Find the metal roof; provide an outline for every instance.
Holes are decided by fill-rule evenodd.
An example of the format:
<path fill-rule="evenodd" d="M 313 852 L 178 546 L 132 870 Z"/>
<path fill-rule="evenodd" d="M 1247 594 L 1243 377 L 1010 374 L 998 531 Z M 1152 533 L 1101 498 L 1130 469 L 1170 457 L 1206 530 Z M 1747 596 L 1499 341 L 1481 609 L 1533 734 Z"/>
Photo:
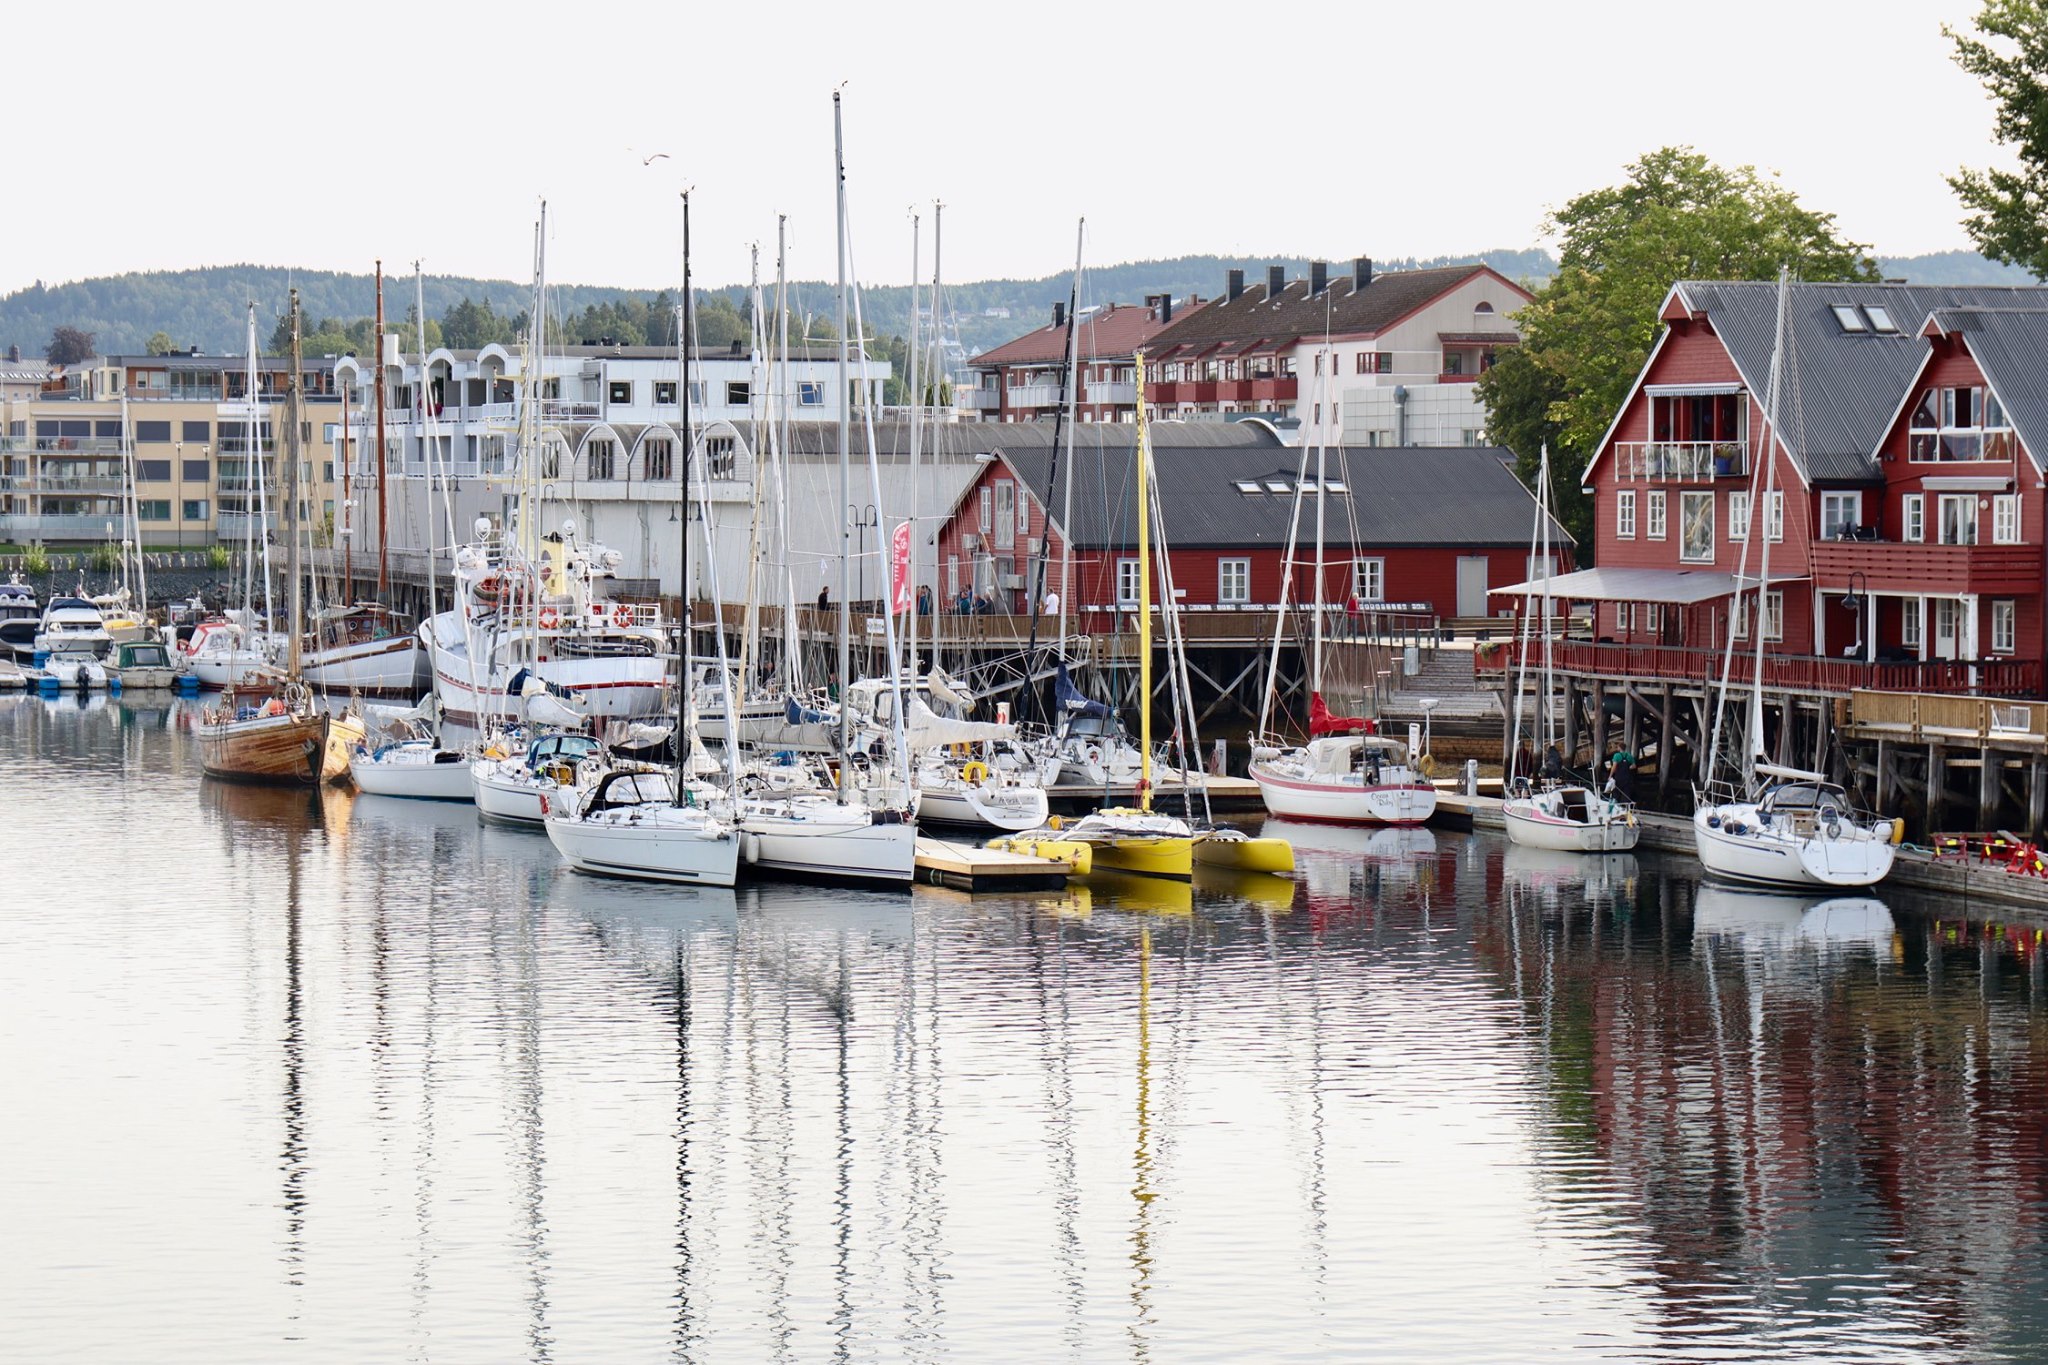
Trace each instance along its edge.
<path fill-rule="evenodd" d="M 1677 570 L 1602 566 L 1490 590 L 1490 596 L 1527 597 L 1545 596 L 1568 601 L 1595 601 L 1652 602 L 1691 605 L 1733 595 L 1737 581 L 1733 574 L 1708 570 Z"/>
<path fill-rule="evenodd" d="M 1809 480 L 1870 480 L 1880 477 L 1872 456 L 1906 387 L 1921 367 L 1926 343 L 1912 331 L 1911 321 L 1945 308 L 2038 308 L 2048 304 L 2048 289 L 2032 286 L 1952 286 L 1870 283 L 1798 282 L 1790 286 L 1788 301 L 1794 363 L 1780 415 L 1787 447 Z M 1774 281 L 1683 281 L 1673 289 L 1688 310 L 1706 314 L 1758 403 L 1766 403 L 1774 343 L 1778 284 Z M 1892 332 L 1845 331 L 1833 310 L 1837 306 L 1885 308 L 1898 329 Z"/>
<path fill-rule="evenodd" d="M 1324 478 L 1346 490 L 1324 494 L 1325 543 L 1374 547 L 1521 547 L 1529 545 L 1535 519 L 1535 501 L 1498 448 L 1352 447 L 1328 452 Z M 1294 493 L 1240 492 L 1237 482 L 1296 481 L 1302 453 L 1270 439 L 1228 445 L 1179 443 L 1182 431 L 1215 429 L 1219 424 L 1153 423 L 1153 444 L 1166 542 L 1176 548 L 1284 548 L 1295 505 Z M 1135 543 L 1135 446 L 1084 444 L 1074 460 L 1073 525 L 1065 529 L 1078 549 L 1121 548 Z M 1049 448 L 1002 446 L 1001 455 L 1057 518 L 1063 509 L 1065 475 L 1054 493 Z M 1304 545 L 1312 535 L 1313 493 L 1302 495 Z M 1563 548 L 1573 541 L 1553 520 L 1551 542 Z"/>

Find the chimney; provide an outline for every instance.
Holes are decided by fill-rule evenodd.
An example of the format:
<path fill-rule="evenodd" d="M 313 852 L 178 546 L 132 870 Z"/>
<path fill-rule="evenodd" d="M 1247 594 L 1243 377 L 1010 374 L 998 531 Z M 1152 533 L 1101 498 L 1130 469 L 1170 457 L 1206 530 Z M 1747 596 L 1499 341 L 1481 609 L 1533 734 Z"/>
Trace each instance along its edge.
<path fill-rule="evenodd" d="M 1244 291 L 1245 283 L 1245 272 L 1241 269 L 1230 269 L 1227 273 L 1226 281 L 1225 302 L 1234 301 L 1240 297 Z"/>
<path fill-rule="evenodd" d="M 1354 260 L 1354 291 L 1363 291 L 1373 282 L 1373 263 L 1370 257 L 1361 256 Z"/>
<path fill-rule="evenodd" d="M 1052 306 L 1052 328 L 1061 328 L 1065 323 L 1066 310 L 1064 301 L 1055 301 Z"/>
<path fill-rule="evenodd" d="M 1159 319 L 1162 324 L 1172 322 L 1174 301 L 1170 292 L 1160 296 Z"/>
<path fill-rule="evenodd" d="M 9 345 L 7 356 L 7 360 L 11 363 L 18 363 L 21 358 L 21 352 L 18 344 Z"/>
<path fill-rule="evenodd" d="M 1277 300 L 1286 288 L 1285 267 L 1281 265 L 1270 265 L 1267 272 L 1267 296 L 1269 301 Z"/>
<path fill-rule="evenodd" d="M 1328 283 L 1328 263 L 1317 259 L 1310 264 L 1310 297 L 1322 295 Z"/>

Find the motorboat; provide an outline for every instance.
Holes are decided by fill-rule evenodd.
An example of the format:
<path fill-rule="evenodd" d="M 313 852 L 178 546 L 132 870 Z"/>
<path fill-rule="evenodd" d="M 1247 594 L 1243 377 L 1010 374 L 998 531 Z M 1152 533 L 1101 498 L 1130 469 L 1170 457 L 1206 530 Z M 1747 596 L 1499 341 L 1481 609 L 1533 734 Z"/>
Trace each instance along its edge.
<path fill-rule="evenodd" d="M 596 739 L 580 734 L 556 733 L 535 737 L 520 748 L 516 733 L 492 742 L 468 765 L 475 803 L 482 817 L 502 822 L 539 826 L 545 819 L 544 803 L 557 797 L 564 788 L 576 786 L 578 764 L 602 757 L 602 748 Z"/>
<path fill-rule="evenodd" d="M 183 671 L 174 660 L 168 646 L 156 640 L 139 639 L 117 642 L 106 670 L 112 682 L 125 691 L 168 689 L 175 686 Z"/>
<path fill-rule="evenodd" d="M 543 798 L 544 824 L 549 839 L 572 867 L 581 872 L 631 879 L 728 887 L 735 883 L 741 846 L 728 801 L 699 804 L 693 791 L 686 787 L 679 801 L 671 772 L 622 769 L 606 772 L 590 785 Z"/>
<path fill-rule="evenodd" d="M 1255 747 L 1248 770 L 1271 814 L 1290 819 L 1360 824 L 1413 825 L 1425 823 L 1436 810 L 1437 790 L 1410 765 L 1405 743 L 1362 728 L 1352 733 L 1326 733 L 1297 748 L 1283 751 L 1269 746 Z"/>
<path fill-rule="evenodd" d="M 1633 805 L 1613 796 L 1597 793 L 1584 784 L 1564 783 L 1521 792 L 1503 803 L 1502 813 L 1509 839 L 1520 845 L 1551 850 L 1592 853 L 1611 853 L 1631 850 L 1637 845 L 1639 830 Z"/>
<path fill-rule="evenodd" d="M 376 604 L 358 604 L 325 612 L 316 621 L 302 649 L 302 671 L 308 682 L 333 691 L 410 694 L 419 686 L 426 671 L 426 651 L 408 619 Z"/>
<path fill-rule="evenodd" d="M 44 610 L 33 640 L 33 653 L 50 654 L 88 652 L 101 659 L 110 651 L 113 641 L 102 611 L 89 600 L 81 596 L 54 597 Z"/>
<path fill-rule="evenodd" d="M 350 756 L 349 770 L 356 787 L 367 793 L 383 796 L 469 803 L 475 801 L 475 785 L 468 756 L 463 751 L 444 748 L 432 737 L 414 737 L 374 746 L 364 743 Z"/>
<path fill-rule="evenodd" d="M 37 675 L 40 686 L 46 689 L 86 692 L 107 690 L 109 684 L 109 673 L 103 660 L 88 648 L 65 648 L 46 654 Z"/>
<path fill-rule="evenodd" d="M 1759 764 L 1756 771 L 1767 781 L 1755 798 L 1702 803 L 1693 815 L 1696 851 L 1708 875 L 1743 884 L 1792 888 L 1848 888 L 1873 886 L 1891 872 L 1902 822 L 1875 818 L 1854 809 L 1844 789 L 1816 773 Z"/>
<path fill-rule="evenodd" d="M 252 688 L 275 666 L 275 639 L 254 627 L 253 617 L 245 613 L 241 619 L 231 616 L 213 616 L 195 623 L 189 636 L 181 644 L 188 670 L 207 688 Z"/>
<path fill-rule="evenodd" d="M 572 520 L 540 542 L 538 558 L 526 556 L 480 519 L 475 542 L 459 547 L 454 556 L 456 607 L 424 621 L 419 632 L 430 661 L 435 691 L 445 715 L 478 727 L 520 719 L 528 681 L 535 682 L 594 720 L 633 720 L 669 714 L 669 656 L 662 652 L 666 629 L 658 606 L 611 600 L 599 591 L 623 560 L 617 551 L 577 541 Z"/>
<path fill-rule="evenodd" d="M 30 661 L 34 652 L 34 640 L 39 628 L 42 614 L 33 587 L 22 582 L 18 574 L 13 574 L 7 583 L 0 583 L 0 657 L 12 656 L 22 661 Z"/>

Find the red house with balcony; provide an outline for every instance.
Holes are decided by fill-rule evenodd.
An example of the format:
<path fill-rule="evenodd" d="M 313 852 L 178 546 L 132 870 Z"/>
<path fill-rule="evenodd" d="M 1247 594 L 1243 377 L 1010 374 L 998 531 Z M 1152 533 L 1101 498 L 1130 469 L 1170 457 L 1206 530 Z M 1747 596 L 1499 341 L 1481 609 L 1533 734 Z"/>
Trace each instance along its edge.
<path fill-rule="evenodd" d="M 1855 687 L 2032 695 L 2041 688 L 2044 635 L 2043 471 L 2036 453 L 2048 448 L 2048 379 L 2038 372 L 2048 348 L 2048 289 L 1799 283 L 1788 290 L 1790 352 L 1776 432 L 1768 420 L 1778 289 L 1772 282 L 1685 282 L 1673 287 L 1661 311 L 1665 329 L 1583 478 L 1595 506 L 1597 566 L 1558 584 L 1559 595 L 1592 606 L 1596 643 L 1660 649 L 1619 653 L 1603 672 L 1714 675 L 1730 634 L 1747 647 L 1759 625 L 1778 685 L 1843 693 Z M 1759 624 L 1754 587 L 1734 610 L 1738 575 L 1753 584 L 1769 560 Z"/>
<path fill-rule="evenodd" d="M 1534 502 L 1498 448 L 1427 448 L 1332 448 L 1323 459 L 1324 602 L 1340 610 L 1356 596 L 1361 612 L 1398 609 L 1441 616 L 1485 614 L 1490 589 L 1527 578 Z M 1083 433 L 1070 464 L 1044 425 L 1005 438 L 941 526 L 937 549 L 944 610 L 956 610 L 963 594 L 997 612 L 1024 612 L 1042 538 L 1048 537 L 1046 585 L 1057 592 L 1072 547 L 1066 614 L 1078 634 L 1114 630 L 1137 604 L 1135 427 L 1106 425 Z M 1282 602 L 1290 530 L 1300 494 L 1301 527 L 1284 599 L 1293 605 L 1314 600 L 1316 453 L 1284 445 L 1265 423 L 1158 423 L 1151 426 L 1163 526 L 1178 601 L 1198 612 L 1270 612 Z M 1574 550 L 1562 528 L 1553 525 L 1554 569 L 1569 566 Z M 1068 476 L 1072 478 L 1072 526 L 1065 524 Z"/>
<path fill-rule="evenodd" d="M 1054 304 L 1050 323 L 976 357 L 972 363 L 978 377 L 976 387 L 960 392 L 956 403 L 985 420 L 1020 422 L 1056 417 L 1071 398 L 1078 422 L 1126 422 L 1136 420 L 1135 353 L 1178 318 L 1204 306 L 1199 296 L 1178 304 L 1169 294 L 1149 297 L 1143 306 L 1116 303 L 1084 310 L 1073 320 L 1071 345 L 1081 371 L 1080 387 L 1069 395 L 1066 378 L 1070 331 L 1064 302 Z"/>

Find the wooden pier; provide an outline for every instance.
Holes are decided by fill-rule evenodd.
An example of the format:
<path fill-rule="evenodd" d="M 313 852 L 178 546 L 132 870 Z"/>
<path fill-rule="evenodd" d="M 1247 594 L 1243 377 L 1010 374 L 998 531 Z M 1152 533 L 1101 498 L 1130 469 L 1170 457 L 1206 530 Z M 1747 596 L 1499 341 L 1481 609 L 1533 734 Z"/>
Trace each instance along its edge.
<path fill-rule="evenodd" d="M 1065 885 L 1069 869 L 1065 863 L 1029 855 L 979 847 L 964 841 L 943 839 L 920 832 L 916 841 L 916 880 L 919 884 L 948 887 L 973 893 L 998 892 L 1018 892 L 1059 889 Z"/>

